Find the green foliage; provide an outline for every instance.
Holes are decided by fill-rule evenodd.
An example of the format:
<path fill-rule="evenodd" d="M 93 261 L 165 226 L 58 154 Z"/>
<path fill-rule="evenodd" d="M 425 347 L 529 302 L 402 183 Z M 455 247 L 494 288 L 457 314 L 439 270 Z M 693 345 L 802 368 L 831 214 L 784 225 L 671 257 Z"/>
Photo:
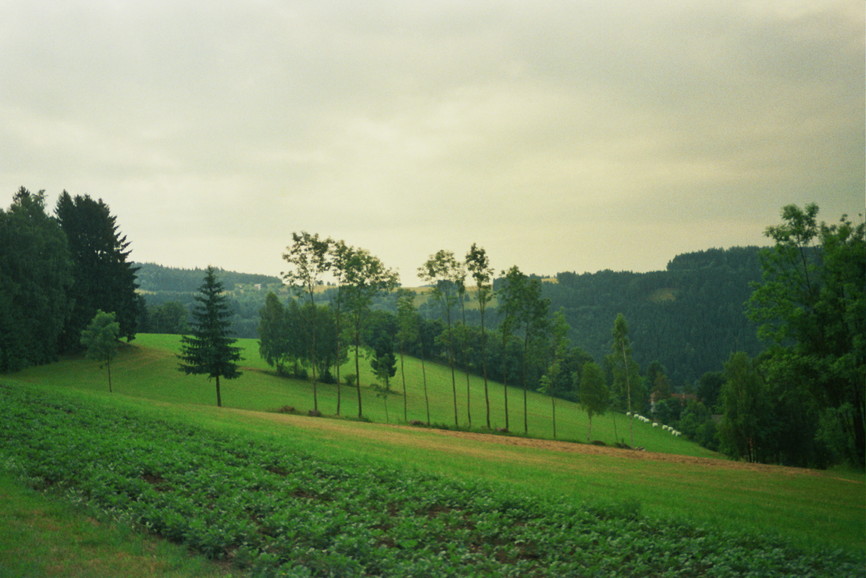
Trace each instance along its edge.
<path fill-rule="evenodd" d="M 329 459 L 254 437 L 157 417 L 152 413 L 1 385 L 0 409 L 5 418 L 0 431 L 0 456 L 5 467 L 35 487 L 45 488 L 101 511 L 104 515 L 143 529 L 252 574 L 383 575 L 451 575 L 546 576 L 612 574 L 672 576 L 695 575 L 861 575 L 861 560 L 841 551 L 803 550 L 779 539 L 702 528 L 685 523 L 644 517 L 639 501 L 627 500 L 584 507 L 478 483 L 377 464 L 358 459 Z"/>
<path fill-rule="evenodd" d="M 482 377 L 484 382 L 486 427 L 491 428 L 490 404 L 488 380 L 488 361 L 486 319 L 485 313 L 487 306 L 493 298 L 493 278 L 494 270 L 489 263 L 489 259 L 485 250 L 473 243 L 465 258 L 465 266 L 475 282 L 475 296 L 478 304 L 480 325 L 480 334 L 479 353 L 481 360 Z"/>
<path fill-rule="evenodd" d="M 725 381 L 721 393 L 724 415 L 719 427 L 719 433 L 722 449 L 726 454 L 752 462 L 767 458 L 768 423 L 771 419 L 771 412 L 765 383 L 749 356 L 741 351 L 732 355 L 724 370 Z"/>
<path fill-rule="evenodd" d="M 601 367 L 596 362 L 587 362 L 583 367 L 581 373 L 582 376 L 580 384 L 580 402 L 587 414 L 588 420 L 588 426 L 587 441 L 591 440 L 592 432 L 592 417 L 595 415 L 603 415 L 607 409 L 610 402 L 609 391 L 605 382 L 604 373 Z"/>
<path fill-rule="evenodd" d="M 386 390 L 390 390 L 391 380 L 396 374 L 397 368 L 397 361 L 394 341 L 397 330 L 395 318 L 389 314 L 381 314 L 374 317 L 374 322 L 370 324 L 366 341 L 369 345 L 372 353 L 370 363 L 373 373 Z"/>
<path fill-rule="evenodd" d="M 240 349 L 232 345 L 236 341 L 229 336 L 228 309 L 221 284 L 216 277 L 216 270 L 210 266 L 206 271 L 204 280 L 200 289 L 200 293 L 196 298 L 199 305 L 193 312 L 193 330 L 191 336 L 183 336 L 179 369 L 187 374 L 203 374 L 216 380 L 217 405 L 221 406 L 220 378 L 233 379 L 241 375 L 237 363 L 241 358 Z"/>
<path fill-rule="evenodd" d="M 789 427 L 777 436 L 780 453 L 795 463 L 820 465 L 828 451 L 862 467 L 866 456 L 866 331 L 866 223 L 854 224 L 844 215 L 837 224 L 829 225 L 817 220 L 819 209 L 815 203 L 804 206 L 788 205 L 782 209 L 782 223 L 768 228 L 766 233 L 776 244 L 762 253 L 763 278 L 749 301 L 749 316 L 759 324 L 759 335 L 773 344 L 765 362 L 773 394 L 778 414 Z M 824 415 L 823 431 L 845 431 L 850 442 L 843 442 L 836 435 L 818 436 L 817 414 Z M 810 423 L 809 435 L 799 437 L 800 457 L 784 446 Z M 828 429 L 826 421 L 831 415 L 840 420 L 838 427 Z M 813 410 L 809 422 L 801 415 L 806 408 Z"/>
<path fill-rule="evenodd" d="M 150 307 L 145 306 L 145 319 L 144 323 L 140 323 L 140 328 L 145 331 L 154 333 L 182 335 L 188 331 L 188 325 L 189 311 L 183 304 L 177 301 L 169 301 L 164 303 Z"/>
<path fill-rule="evenodd" d="M 72 305 L 69 294 L 72 283 L 72 265 L 66 237 L 57 222 L 46 214 L 44 192 L 32 193 L 23 187 L 16 193 L 9 211 L 0 211 L 0 310 L 0 372 L 14 371 L 35 364 L 48 363 L 56 358 L 64 325 Z"/>
<path fill-rule="evenodd" d="M 511 335 L 516 335 L 522 343 L 520 357 L 520 381 L 523 391 L 524 419 L 524 433 L 528 433 L 528 422 L 526 418 L 527 393 L 530 383 L 538 380 L 541 375 L 533 375 L 533 370 L 537 371 L 542 365 L 546 352 L 543 343 L 544 336 L 549 324 L 548 320 L 550 301 L 542 297 L 542 289 L 540 279 L 527 277 L 514 265 L 507 271 L 498 293 L 502 318 L 501 327 L 504 349 Z"/>
<path fill-rule="evenodd" d="M 554 309 L 563 308 L 572 331 L 571 341 L 599 361 L 609 352 L 610 324 L 619 312 L 628 319 L 634 359 L 643 369 L 656 359 L 667 368 L 670 381 L 675 390 L 693 383 L 704 373 L 719 370 L 733 350 L 742 350 L 754 356 L 761 352 L 762 346 L 756 335 L 756 325 L 743 314 L 743 304 L 752 292 L 750 283 L 760 280 L 761 272 L 757 247 L 736 247 L 728 249 L 714 249 L 677 255 L 668 264 L 666 270 L 641 273 L 608 270 L 582 274 L 563 272 L 556 275 L 556 282 L 543 284 L 544 293 Z"/>
<path fill-rule="evenodd" d="M 57 219 L 67 237 L 73 264 L 74 283 L 70 291 L 70 296 L 74 305 L 64 331 L 65 349 L 76 350 L 82 330 L 99 310 L 115 312 L 120 328 L 120 335 L 129 340 L 135 337 L 139 316 L 140 301 L 136 295 L 137 283 L 136 275 L 137 269 L 128 259 L 130 254 L 129 241 L 119 231 L 116 218 L 102 200 L 95 201 L 88 195 L 74 197 L 64 190 L 58 200 L 56 208 Z"/>
<path fill-rule="evenodd" d="M 107 313 L 99 309 L 96 314 L 88 325 L 82 331 L 80 340 L 86 351 L 86 357 L 99 362 L 107 367 L 109 391 L 112 391 L 111 370 L 111 362 L 117 353 L 120 330 L 120 325 L 114 312 Z"/>
<path fill-rule="evenodd" d="M 358 405 L 358 419 L 363 416 L 363 404 L 360 383 L 360 352 L 362 335 L 367 323 L 367 318 L 373 299 L 379 295 L 396 289 L 398 282 L 397 274 L 385 266 L 382 261 L 364 249 L 350 248 L 341 243 L 337 246 L 342 248 L 339 262 L 342 268 L 339 273 L 342 281 L 340 301 L 346 308 L 351 320 L 351 340 L 354 347 L 355 373 L 358 378 L 356 382 L 356 389 Z"/>
<path fill-rule="evenodd" d="M 462 297 L 465 286 L 465 271 L 462 264 L 457 261 L 453 252 L 445 250 L 439 250 L 428 258 L 418 269 L 418 276 L 427 283 L 432 284 L 434 298 L 441 308 L 441 315 L 445 319 L 446 331 L 440 334 L 439 339 L 447 352 L 447 360 L 451 370 L 453 403 L 454 425 L 457 426 L 459 422 L 455 371 L 456 357 L 455 353 L 456 341 L 453 329 L 452 316 L 453 308 Z"/>

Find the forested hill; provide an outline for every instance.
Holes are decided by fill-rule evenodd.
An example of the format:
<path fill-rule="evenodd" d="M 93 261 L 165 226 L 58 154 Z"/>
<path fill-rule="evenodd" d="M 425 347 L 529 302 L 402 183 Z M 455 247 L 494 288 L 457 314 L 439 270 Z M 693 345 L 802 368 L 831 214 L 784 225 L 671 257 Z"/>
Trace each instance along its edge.
<path fill-rule="evenodd" d="M 661 362 L 675 388 L 691 384 L 705 372 L 719 371 L 732 352 L 745 351 L 753 356 L 761 351 L 755 327 L 744 315 L 744 304 L 751 294 L 750 282 L 760 280 L 759 248 L 714 249 L 676 256 L 663 271 L 644 273 L 602 271 L 590 274 L 558 273 L 555 282 L 543 283 L 544 296 L 551 300 L 551 313 L 563 309 L 570 325 L 572 342 L 601 362 L 609 352 L 613 322 L 619 312 L 627 318 L 634 357 L 644 372 L 652 361 Z M 151 322 L 158 317 L 153 308 L 174 301 L 190 307 L 204 276 L 204 270 L 174 269 L 151 264 L 139 264 L 138 281 L 148 306 L 151 321 L 143 320 L 143 329 L 160 332 L 167 330 Z M 218 276 L 230 294 L 235 334 L 240 337 L 256 337 L 260 311 L 268 291 L 281 287 L 280 278 L 263 275 L 252 275 L 219 270 Z M 494 304 L 489 313 L 488 325 L 495 328 L 498 319 Z M 477 324 L 477 311 L 468 311 L 469 323 Z M 279 294 L 284 298 L 289 294 L 284 290 Z"/>
<path fill-rule="evenodd" d="M 205 275 L 205 269 L 177 269 L 149 263 L 134 265 L 139 268 L 137 275 L 140 291 L 147 293 L 187 293 L 196 292 L 200 287 Z M 218 269 L 218 276 L 227 291 L 232 291 L 239 287 L 260 285 L 265 286 L 282 284 L 279 278 L 265 275 L 238 273 Z"/>
<path fill-rule="evenodd" d="M 744 305 L 753 291 L 749 283 L 760 280 L 761 272 L 757 247 L 714 249 L 676 256 L 663 271 L 644 273 L 602 271 L 591 274 L 559 273 L 555 283 L 544 283 L 545 295 L 550 298 L 552 312 L 562 308 L 571 327 L 571 341 L 600 361 L 609 351 L 613 322 L 619 312 L 627 318 L 634 357 L 644 371 L 652 361 L 659 361 L 666 369 L 675 387 L 690 384 L 707 371 L 719 371 L 732 352 L 743 351 L 755 356 L 762 348 L 756 336 L 756 326 L 745 318 Z"/>

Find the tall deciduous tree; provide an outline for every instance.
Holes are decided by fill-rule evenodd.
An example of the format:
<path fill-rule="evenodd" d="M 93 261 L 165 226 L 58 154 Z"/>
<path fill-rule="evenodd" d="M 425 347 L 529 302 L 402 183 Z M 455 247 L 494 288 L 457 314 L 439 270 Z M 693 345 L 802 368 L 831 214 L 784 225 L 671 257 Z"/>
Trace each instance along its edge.
<path fill-rule="evenodd" d="M 775 373 L 786 377 L 788 393 L 794 385 L 812 397 L 812 403 L 824 411 L 823 420 L 828 426 L 834 420 L 849 442 L 837 450 L 853 463 L 862 465 L 866 459 L 866 313 L 866 228 L 863 221 L 855 224 L 845 216 L 832 226 L 818 220 L 819 206 L 809 204 L 802 208 L 791 204 L 782 209 L 782 223 L 768 228 L 765 234 L 776 243 L 761 253 L 763 279 L 756 287 L 748 305 L 748 316 L 759 324 L 759 336 L 775 345 L 770 353 Z"/>
<path fill-rule="evenodd" d="M 373 372 L 388 393 L 390 392 L 391 380 L 396 374 L 397 364 L 394 345 L 395 335 L 398 331 L 396 324 L 396 320 L 392 314 L 382 313 L 375 316 L 375 321 L 371 325 L 366 341 L 372 351 L 372 356 L 370 362 Z"/>
<path fill-rule="evenodd" d="M 547 367 L 540 381 L 540 391 L 551 398 L 552 424 L 553 438 L 557 438 L 556 403 L 557 396 L 565 392 L 558 391 L 557 387 L 562 381 L 562 373 L 566 371 L 566 361 L 570 352 L 570 343 L 568 338 L 569 326 L 562 311 L 554 313 L 550 336 L 550 345 L 551 353 Z"/>
<path fill-rule="evenodd" d="M 286 309 L 281 303 L 275 293 L 269 292 L 266 297 L 264 306 L 260 311 L 260 320 L 258 328 L 259 338 L 259 350 L 262 357 L 269 365 L 276 368 L 278 374 L 283 375 L 287 374 L 287 365 L 294 357 L 295 352 L 291 342 L 297 337 L 291 330 Z"/>
<path fill-rule="evenodd" d="M 72 281 L 72 265 L 66 238 L 58 223 L 46 213 L 44 192 L 32 193 L 22 186 L 14 196 L 12 206 L 6 211 L 0 210 L 0 372 L 20 369 L 29 365 L 47 363 L 56 359 L 64 326 L 71 307 L 68 294 Z"/>
<path fill-rule="evenodd" d="M 580 402 L 587 414 L 589 423 L 587 441 L 591 441 L 592 419 L 593 415 L 603 415 L 607 408 L 609 403 L 609 391 L 605 382 L 604 373 L 600 366 L 594 362 L 586 362 L 583 366 L 581 371 L 580 392 Z"/>
<path fill-rule="evenodd" d="M 487 346 L 486 342 L 487 336 L 485 325 L 485 313 L 487 304 L 492 300 L 493 294 L 492 278 L 494 270 L 490 265 L 486 251 L 482 248 L 473 243 L 465 259 L 466 266 L 475 283 L 477 301 L 479 306 L 481 337 L 480 349 L 484 390 L 487 428 L 491 429 L 489 389 L 488 385 Z"/>
<path fill-rule="evenodd" d="M 109 392 L 112 392 L 111 362 L 118 350 L 118 340 L 120 333 L 120 325 L 114 312 L 106 312 L 99 310 L 88 325 L 83 330 L 80 337 L 81 344 L 86 348 L 86 357 L 99 362 L 102 368 L 103 364 L 107 369 Z"/>
<path fill-rule="evenodd" d="M 633 390 L 637 388 L 639 381 L 639 370 L 632 358 L 631 342 L 629 336 L 628 324 L 624 316 L 621 312 L 615 319 L 612 334 L 613 339 L 611 347 L 611 353 L 608 357 L 613 373 L 613 388 L 619 400 L 624 400 L 627 412 L 632 413 Z M 633 427 L 633 420 L 629 420 L 630 445 L 634 446 Z"/>
<path fill-rule="evenodd" d="M 367 314 L 374 298 L 379 294 L 396 289 L 398 282 L 397 274 L 386 267 L 379 259 L 363 249 L 355 249 L 347 259 L 344 272 L 345 292 L 345 302 L 352 320 L 352 338 L 354 349 L 356 386 L 358 406 L 358 417 L 362 418 L 362 398 L 360 386 L 360 350 Z"/>
<path fill-rule="evenodd" d="M 529 366 L 538 341 L 544 333 L 548 322 L 549 300 L 542 298 L 541 280 L 529 278 L 514 266 L 506 272 L 503 286 L 499 293 L 502 311 L 505 317 L 502 323 L 508 325 L 510 331 L 515 331 L 522 340 L 521 368 L 521 384 L 523 389 L 524 433 L 528 433 L 528 376 Z"/>
<path fill-rule="evenodd" d="M 321 239 L 318 234 L 311 234 L 307 232 L 292 233 L 293 242 L 283 255 L 283 259 L 289 264 L 290 269 L 283 273 L 284 280 L 300 294 L 306 294 L 309 306 L 302 310 L 307 313 L 305 326 L 308 330 L 310 338 L 309 344 L 311 367 L 311 376 L 314 398 L 314 410 L 318 412 L 317 384 L 318 380 L 318 333 L 317 329 L 318 321 L 316 317 L 318 310 L 315 303 L 315 292 L 323 274 L 330 269 L 329 252 L 331 244 L 331 239 Z"/>
<path fill-rule="evenodd" d="M 759 461 L 765 454 L 764 442 L 766 435 L 766 423 L 772 419 L 771 409 L 768 402 L 766 387 L 752 360 L 743 352 L 733 353 L 724 368 L 725 381 L 721 394 L 724 413 L 718 429 L 723 451 L 732 457 L 743 458 L 750 462 Z"/>
<path fill-rule="evenodd" d="M 73 308 L 64 332 L 64 347 L 70 349 L 78 348 L 81 331 L 99 309 L 116 312 L 121 337 L 131 340 L 135 336 L 141 303 L 136 294 L 137 285 L 136 275 L 137 269 L 128 259 L 131 253 L 126 236 L 120 233 L 116 218 L 102 200 L 95 200 L 87 195 L 74 197 L 64 190 L 57 202 L 56 215 L 67 238 L 72 258 L 74 283 L 71 289 Z"/>
<path fill-rule="evenodd" d="M 217 405 L 222 406 L 221 399 L 220 378 L 233 379 L 241 375 L 237 363 L 241 358 L 241 349 L 234 346 L 236 340 L 230 336 L 230 312 L 227 299 L 223 292 L 223 285 L 217 278 L 214 267 L 207 267 L 204 280 L 195 299 L 197 303 L 192 315 L 192 335 L 182 337 L 179 369 L 187 374 L 202 374 L 215 379 Z"/>
<path fill-rule="evenodd" d="M 341 415 L 342 395 L 342 389 L 340 372 L 342 361 L 347 355 L 344 342 L 343 309 L 345 299 L 344 282 L 348 264 L 355 250 L 341 240 L 332 240 L 330 244 L 330 257 L 331 271 L 336 284 L 336 297 L 333 302 L 332 306 L 334 310 L 334 319 L 336 327 L 336 347 L 335 356 L 337 360 L 335 364 L 335 380 L 337 387 L 337 402 L 336 415 Z"/>
<path fill-rule="evenodd" d="M 397 299 L 397 337 L 400 362 L 400 367 L 403 395 L 404 421 L 408 421 L 408 398 L 405 373 L 404 360 L 407 347 L 415 345 L 419 339 L 419 318 L 414 304 L 415 298 L 415 293 L 407 289 L 399 289 Z M 423 363 L 423 356 L 421 362 Z"/>
<path fill-rule="evenodd" d="M 418 270 L 419 277 L 426 282 L 433 284 L 433 295 L 441 305 L 447 328 L 447 332 L 444 336 L 446 340 L 452 385 L 453 401 L 453 409 L 455 426 L 459 425 L 455 368 L 455 342 L 452 319 L 452 310 L 458 299 L 459 286 L 466 276 L 452 251 L 440 250 L 428 258 L 428 259 Z"/>

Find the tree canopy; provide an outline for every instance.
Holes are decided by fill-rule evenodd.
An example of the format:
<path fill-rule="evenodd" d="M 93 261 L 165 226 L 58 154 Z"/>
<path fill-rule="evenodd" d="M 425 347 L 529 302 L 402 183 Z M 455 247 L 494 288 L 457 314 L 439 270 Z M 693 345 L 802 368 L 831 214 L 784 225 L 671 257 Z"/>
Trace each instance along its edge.
<path fill-rule="evenodd" d="M 71 288 L 72 309 L 64 331 L 64 347 L 68 349 L 78 348 L 81 331 L 99 310 L 115 312 L 120 328 L 120 335 L 127 339 L 133 339 L 136 332 L 140 306 L 140 301 L 136 293 L 137 284 L 136 275 L 137 269 L 128 259 L 130 255 L 130 242 L 120 233 L 116 218 L 102 200 L 95 200 L 87 195 L 74 197 L 64 190 L 58 200 L 56 208 L 57 219 L 67 238 L 73 265 L 73 284 Z"/>

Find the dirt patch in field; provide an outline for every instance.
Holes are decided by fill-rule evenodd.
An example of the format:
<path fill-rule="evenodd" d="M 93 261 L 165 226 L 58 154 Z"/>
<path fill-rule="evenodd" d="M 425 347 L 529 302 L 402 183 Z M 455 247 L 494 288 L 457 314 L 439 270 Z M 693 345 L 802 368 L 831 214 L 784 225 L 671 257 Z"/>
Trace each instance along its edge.
<path fill-rule="evenodd" d="M 367 424 L 336 419 L 312 419 L 302 416 L 231 410 L 261 419 L 285 423 L 305 429 L 361 437 L 377 442 L 385 442 L 433 450 L 482 455 L 490 458 L 492 453 L 501 458 L 527 462 L 533 460 L 531 454 L 510 451 L 506 448 L 525 448 L 539 450 L 547 454 L 544 459 L 550 457 L 549 453 L 604 456 L 623 459 L 663 462 L 702 467 L 797 475 L 819 475 L 818 472 L 806 469 L 731 461 L 721 458 L 717 459 L 637 450 L 570 442 L 519 437 L 508 435 L 455 431 L 403 425 Z M 501 451 L 496 450 L 496 446 L 503 446 Z"/>

